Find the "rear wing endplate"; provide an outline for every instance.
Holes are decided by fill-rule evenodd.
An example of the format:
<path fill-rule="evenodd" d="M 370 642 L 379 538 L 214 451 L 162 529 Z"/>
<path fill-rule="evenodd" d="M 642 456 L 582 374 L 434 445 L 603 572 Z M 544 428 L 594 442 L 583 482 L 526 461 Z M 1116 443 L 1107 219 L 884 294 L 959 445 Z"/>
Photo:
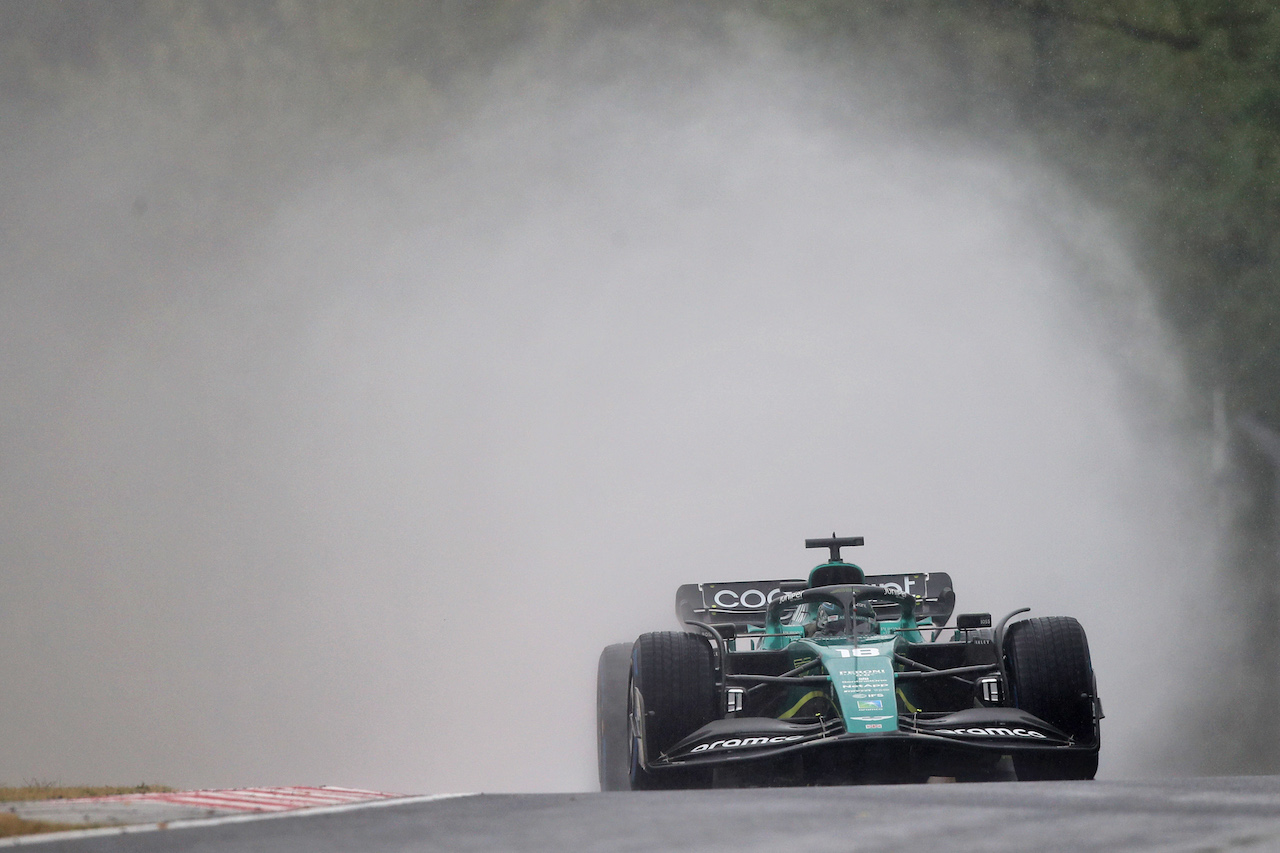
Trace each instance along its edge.
<path fill-rule="evenodd" d="M 763 626 L 768 605 L 781 595 L 783 584 L 804 584 L 803 580 L 763 580 L 681 585 L 678 589 L 676 597 L 676 615 L 682 624 L 691 620 L 709 623 L 727 623 Z M 865 578 L 865 583 L 883 586 L 895 592 L 913 595 L 919 604 L 916 611 L 919 622 L 929 617 L 932 626 L 944 626 L 954 609 L 955 597 L 950 576 L 943 572 L 871 575 Z"/>

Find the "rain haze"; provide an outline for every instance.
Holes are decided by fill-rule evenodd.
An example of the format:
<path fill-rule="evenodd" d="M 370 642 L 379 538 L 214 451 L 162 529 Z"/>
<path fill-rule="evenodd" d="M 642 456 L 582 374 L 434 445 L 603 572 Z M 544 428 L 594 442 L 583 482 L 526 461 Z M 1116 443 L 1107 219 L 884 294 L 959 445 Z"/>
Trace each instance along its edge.
<path fill-rule="evenodd" d="M 208 80 L 160 97 L 133 77 L 106 77 L 70 106 L 0 118 L 0 394 L 0 674 L 1 780 L 191 785 L 332 784 L 411 792 L 592 790 L 595 786 L 594 673 L 602 646 L 675 627 L 674 589 L 684 582 L 803 576 L 820 556 L 801 548 L 805 536 L 864 535 L 868 545 L 845 555 L 871 572 L 945 570 L 955 578 L 959 610 L 1077 616 L 1088 630 L 1106 713 L 1101 775 L 1116 778 L 1174 770 L 1176 684 L 1138 617 L 1182 615 L 1173 584 L 1213 570 L 1212 506 L 1199 489 L 1208 453 L 1187 425 L 1184 372 L 1114 221 L 1081 201 L 1027 150 L 970 143 L 902 107 L 915 95 L 875 69 L 798 53 L 760 20 L 713 15 L 706 29 L 648 20 L 590 28 L 568 41 L 520 40 L 486 73 L 459 81 L 444 104 L 399 83 L 360 103 L 312 90 L 289 56 L 262 47 L 265 76 L 297 74 L 280 96 L 242 104 Z"/>

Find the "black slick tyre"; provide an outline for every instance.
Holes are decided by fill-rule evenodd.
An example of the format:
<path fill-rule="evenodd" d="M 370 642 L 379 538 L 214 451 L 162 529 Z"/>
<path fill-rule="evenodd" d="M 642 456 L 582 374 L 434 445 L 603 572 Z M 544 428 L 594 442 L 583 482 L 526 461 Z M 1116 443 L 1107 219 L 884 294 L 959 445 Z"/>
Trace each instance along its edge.
<path fill-rule="evenodd" d="M 632 648 L 628 713 L 631 724 L 629 772 L 630 786 L 633 790 L 710 787 L 712 771 L 683 769 L 649 771 L 642 765 L 652 762 L 683 738 L 720 716 L 712 647 L 702 636 L 680 632 L 658 632 L 641 635 Z"/>
<path fill-rule="evenodd" d="M 600 655 L 597 676 L 597 737 L 599 784 L 602 791 L 630 790 L 629 763 L 630 735 L 628 713 L 628 697 L 632 644 L 623 643 L 607 646 Z"/>
<path fill-rule="evenodd" d="M 1056 727 L 1073 738 L 1074 743 L 1089 746 L 1092 750 L 1057 754 L 1016 753 L 1012 756 L 1015 772 L 1019 780 L 1085 780 L 1094 778 L 1097 772 L 1099 739 L 1094 700 L 1095 684 L 1086 635 L 1078 621 L 1069 617 L 1040 617 L 1013 623 L 1007 630 L 1003 645 L 1013 704 Z"/>

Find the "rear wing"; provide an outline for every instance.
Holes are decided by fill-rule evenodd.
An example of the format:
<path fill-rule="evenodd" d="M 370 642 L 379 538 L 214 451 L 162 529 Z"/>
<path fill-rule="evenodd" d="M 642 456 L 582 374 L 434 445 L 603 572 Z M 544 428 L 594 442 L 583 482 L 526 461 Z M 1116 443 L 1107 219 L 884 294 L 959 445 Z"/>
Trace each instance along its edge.
<path fill-rule="evenodd" d="M 676 595 L 676 615 L 682 624 L 691 620 L 709 623 L 727 623 L 763 626 L 768 605 L 781 595 L 783 584 L 804 586 L 803 580 L 763 580 L 681 585 Z M 916 611 L 918 621 L 928 618 L 933 626 L 944 626 L 954 609 L 955 597 L 950 576 L 942 572 L 874 575 L 866 576 L 865 583 L 883 586 L 895 592 L 913 595 L 919 604 Z"/>

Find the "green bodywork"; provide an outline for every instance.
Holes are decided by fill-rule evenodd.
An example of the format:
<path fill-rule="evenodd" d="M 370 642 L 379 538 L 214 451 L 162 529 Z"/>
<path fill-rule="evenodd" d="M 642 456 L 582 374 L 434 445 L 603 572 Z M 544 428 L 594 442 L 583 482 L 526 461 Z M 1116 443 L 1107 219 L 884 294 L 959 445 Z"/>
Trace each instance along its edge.
<path fill-rule="evenodd" d="M 875 600 L 898 605 L 899 615 L 896 619 L 876 620 L 867 605 L 853 605 L 848 616 L 862 615 L 862 634 L 855 629 L 836 635 L 820 635 L 815 628 L 821 624 L 820 606 L 837 607 L 815 601 L 799 604 L 793 599 L 780 599 L 769 606 L 764 627 L 744 636 L 755 648 L 766 650 L 786 650 L 795 669 L 818 658 L 830 681 L 826 687 L 812 686 L 791 688 L 783 704 L 786 709 L 780 717 L 787 718 L 811 699 L 824 695 L 840 711 L 847 732 L 877 734 L 898 730 L 899 699 L 907 703 L 908 696 L 900 694 L 895 686 L 895 657 L 907 644 L 923 642 L 919 628 L 930 626 L 932 619 L 925 617 L 923 626 L 917 622 L 915 598 L 886 591 Z M 826 563 L 815 568 L 814 574 L 823 569 L 855 569 L 860 576 L 861 570 L 852 564 Z M 792 618 L 785 624 L 782 618 L 789 607 Z M 760 633 L 759 639 L 751 639 L 751 633 Z M 793 614 L 807 606 L 798 618 Z"/>
<path fill-rule="evenodd" d="M 855 645 L 844 642 L 801 640 L 794 644 L 820 654 L 823 666 L 831 679 L 831 688 L 848 732 L 881 732 L 897 730 L 897 700 L 895 694 L 893 656 L 898 640 L 891 635 L 867 638 Z"/>

